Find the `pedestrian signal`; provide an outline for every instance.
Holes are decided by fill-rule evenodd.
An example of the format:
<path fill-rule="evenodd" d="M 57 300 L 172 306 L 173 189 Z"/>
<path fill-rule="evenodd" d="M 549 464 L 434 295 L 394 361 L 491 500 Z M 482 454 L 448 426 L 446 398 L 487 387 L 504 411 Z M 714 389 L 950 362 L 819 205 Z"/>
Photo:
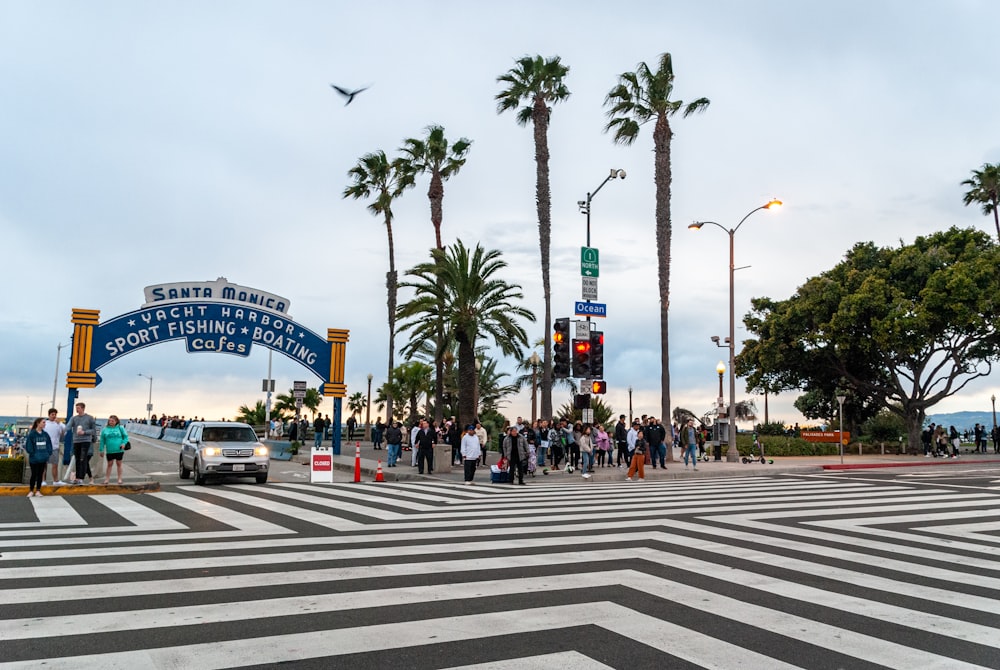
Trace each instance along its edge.
<path fill-rule="evenodd" d="M 591 394 L 605 394 L 607 390 L 607 385 L 606 381 L 600 380 L 602 381 L 593 381 L 591 384 Z"/>

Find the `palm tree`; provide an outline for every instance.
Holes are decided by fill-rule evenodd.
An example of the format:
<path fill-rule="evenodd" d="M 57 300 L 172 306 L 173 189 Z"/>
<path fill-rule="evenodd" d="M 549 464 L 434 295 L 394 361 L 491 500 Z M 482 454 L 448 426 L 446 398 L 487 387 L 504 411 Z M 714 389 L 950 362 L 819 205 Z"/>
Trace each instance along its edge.
<path fill-rule="evenodd" d="M 466 161 L 466 156 L 471 147 L 471 141 L 464 137 L 451 144 L 444 135 L 444 128 L 438 124 L 426 127 L 427 134 L 425 139 L 410 138 L 405 140 L 400 150 L 404 155 L 404 159 L 409 170 L 413 175 L 426 173 L 430 175 L 430 183 L 427 196 L 430 202 L 431 220 L 435 233 L 436 248 L 442 249 L 441 228 L 443 217 L 444 182 L 459 171 Z"/>
<path fill-rule="evenodd" d="M 540 56 L 525 56 L 516 61 L 516 66 L 496 79 L 508 87 L 495 96 L 498 114 L 517 109 L 516 122 L 524 127 L 529 121 L 533 124 L 536 168 L 536 204 L 538 221 L 544 305 L 544 338 L 547 343 L 551 341 L 551 297 L 550 274 L 551 218 L 551 198 L 549 176 L 549 152 L 547 142 L 547 132 L 551 110 L 550 105 L 566 100 L 571 94 L 563 82 L 569 70 L 568 66 L 563 65 L 558 56 L 545 60 Z M 547 346 L 544 352 L 541 413 L 543 417 L 552 417 L 552 348 Z"/>
<path fill-rule="evenodd" d="M 414 327 L 429 313 L 434 313 L 443 305 L 449 328 L 458 344 L 459 390 L 459 422 L 470 422 L 476 417 L 476 344 L 478 339 L 489 337 L 504 355 L 521 356 L 521 348 L 527 344 L 527 336 L 518 319 L 535 320 L 534 314 L 517 303 L 523 298 L 520 287 L 493 276 L 507 266 L 498 250 L 484 250 L 479 244 L 471 251 L 459 240 L 447 249 L 432 249 L 432 261 L 415 266 L 407 274 L 417 279 L 413 282 L 403 282 L 403 286 L 414 289 L 414 298 L 399 307 L 399 319 L 413 319 L 400 326 L 401 331 Z"/>
<path fill-rule="evenodd" d="M 384 405 L 388 395 L 402 399 L 407 399 L 409 403 L 409 416 L 406 423 L 411 423 L 420 416 L 418 404 L 420 395 L 427 395 L 431 392 L 430 379 L 432 367 L 419 361 L 409 361 L 398 366 L 394 369 L 389 381 L 378 389 L 377 397 L 374 402 L 381 409 Z M 404 413 L 399 407 L 394 418 L 403 419 Z"/>
<path fill-rule="evenodd" d="M 359 420 L 362 413 L 367 405 L 367 400 L 362 393 L 358 391 L 348 397 L 348 409 L 350 412 L 350 416 L 358 416 Z"/>
<path fill-rule="evenodd" d="M 966 206 L 975 203 L 982 205 L 981 209 L 984 215 L 993 214 L 998 239 L 1000 243 L 1000 164 L 987 164 L 983 165 L 981 169 L 972 171 L 973 177 L 962 182 L 962 186 L 968 186 L 969 190 L 963 195 L 963 201 Z"/>
<path fill-rule="evenodd" d="M 266 409 L 263 401 L 258 400 L 253 408 L 246 405 L 241 405 L 238 409 L 237 420 L 254 426 L 266 424 Z"/>
<path fill-rule="evenodd" d="M 290 388 L 287 394 L 277 394 L 275 398 L 275 402 L 272 408 L 272 415 L 288 412 L 297 417 L 300 413 L 296 400 L 294 397 L 294 390 Z M 307 388 L 305 397 L 302 401 L 302 406 L 311 411 L 314 417 L 322 402 L 322 396 L 317 388 Z"/>
<path fill-rule="evenodd" d="M 391 208 L 393 201 L 401 195 L 405 189 L 413 185 L 413 177 L 404 160 L 398 158 L 390 162 L 384 152 L 380 150 L 364 155 L 348 173 L 354 182 L 344 190 L 343 197 L 372 199 L 367 208 L 374 214 L 383 216 L 388 238 L 389 270 L 386 276 L 389 335 L 388 372 L 392 372 L 394 365 L 395 327 L 397 295 L 397 273 L 395 264 L 392 222 L 393 215 Z M 387 397 L 388 415 L 392 416 L 393 399 L 391 394 Z"/>
<path fill-rule="evenodd" d="M 467 154 L 471 146 L 471 141 L 464 137 L 450 144 L 445 136 L 443 127 L 439 125 L 431 125 L 426 129 L 427 135 L 424 140 L 412 138 L 404 140 L 402 149 L 408 170 L 413 174 L 428 173 L 430 177 L 428 196 L 430 202 L 431 220 L 435 233 L 435 247 L 442 249 L 441 228 L 443 217 L 444 182 L 459 171 L 465 163 Z M 442 358 L 446 337 L 441 314 L 433 318 L 434 330 L 432 341 L 436 343 L 436 351 L 433 359 L 435 367 L 435 390 L 434 417 L 439 423 L 443 417 L 443 365 Z"/>
<path fill-rule="evenodd" d="M 515 377 L 513 381 L 513 386 L 519 391 L 528 388 L 537 387 L 537 373 L 536 364 L 533 364 L 530 355 L 519 360 L 516 366 L 516 371 L 522 373 Z M 577 392 L 578 387 L 574 379 L 567 377 L 552 380 L 554 386 L 562 386 L 574 394 Z M 533 353 L 537 353 L 538 348 L 546 346 L 544 339 L 539 339 L 534 342 Z M 532 408 L 535 408 L 535 398 L 532 398 Z M 552 418 L 547 416 L 542 416 L 541 418 Z"/>
<path fill-rule="evenodd" d="M 671 255 L 671 214 L 670 205 L 672 177 L 670 155 L 672 132 L 668 119 L 680 111 L 685 118 L 694 113 L 704 111 L 711 102 L 706 98 L 700 98 L 688 104 L 672 99 L 674 79 L 671 54 L 665 53 L 659 57 L 656 71 L 651 71 L 646 63 L 639 63 L 635 72 L 627 72 L 620 75 L 618 84 L 608 93 L 605 103 L 609 120 L 604 132 L 613 131 L 614 143 L 630 145 L 637 139 L 641 125 L 653 120 L 654 162 L 656 240 L 660 301 L 661 353 L 661 417 L 670 417 L 669 330 L 669 287 Z M 672 453 L 668 453 L 669 460 L 673 460 Z"/>

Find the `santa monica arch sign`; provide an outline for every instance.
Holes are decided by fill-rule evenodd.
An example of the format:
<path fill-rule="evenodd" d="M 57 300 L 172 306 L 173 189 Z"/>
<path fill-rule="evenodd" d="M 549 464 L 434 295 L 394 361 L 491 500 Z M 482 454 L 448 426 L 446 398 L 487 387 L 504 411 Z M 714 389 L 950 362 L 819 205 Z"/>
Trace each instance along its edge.
<path fill-rule="evenodd" d="M 289 300 L 267 292 L 230 283 L 224 277 L 210 282 L 185 282 L 154 285 L 144 288 L 145 303 L 137 310 L 100 322 L 100 310 L 72 309 L 73 330 L 71 363 L 67 378 L 69 393 L 67 416 L 71 416 L 79 388 L 93 388 L 101 383 L 99 369 L 136 350 L 174 340 L 184 340 L 188 353 L 222 353 L 247 357 L 255 344 L 286 355 L 322 379 L 321 394 L 335 398 L 335 410 L 346 393 L 344 381 L 344 363 L 349 330 L 328 329 L 325 338 L 292 320 L 288 313 Z"/>

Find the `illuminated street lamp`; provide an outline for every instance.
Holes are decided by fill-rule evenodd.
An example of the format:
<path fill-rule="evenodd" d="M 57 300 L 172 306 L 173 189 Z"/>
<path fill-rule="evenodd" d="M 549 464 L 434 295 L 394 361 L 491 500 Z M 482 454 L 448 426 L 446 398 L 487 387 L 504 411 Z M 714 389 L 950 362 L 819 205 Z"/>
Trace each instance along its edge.
<path fill-rule="evenodd" d="M 729 429 L 731 433 L 726 458 L 727 462 L 739 462 L 739 456 L 735 436 L 735 312 L 734 295 L 735 291 L 734 236 L 744 222 L 753 214 L 761 210 L 779 208 L 783 203 L 779 200 L 773 199 L 767 203 L 756 208 L 747 213 L 734 228 L 728 229 L 715 221 L 695 221 L 687 227 L 692 230 L 700 230 L 704 224 L 711 224 L 725 231 L 729 236 L 729 336 L 728 340 L 729 354 L 729 376 L 730 380 L 729 399 Z"/>

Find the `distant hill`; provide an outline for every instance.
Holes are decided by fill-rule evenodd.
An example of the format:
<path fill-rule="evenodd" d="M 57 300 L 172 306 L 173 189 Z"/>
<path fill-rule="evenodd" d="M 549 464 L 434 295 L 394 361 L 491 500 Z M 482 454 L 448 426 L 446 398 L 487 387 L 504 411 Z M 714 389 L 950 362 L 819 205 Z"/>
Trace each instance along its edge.
<path fill-rule="evenodd" d="M 992 430 L 993 424 L 993 417 L 991 411 L 978 412 L 966 411 L 958 412 L 929 415 L 927 418 L 928 423 L 942 424 L 947 427 L 954 425 L 956 429 L 962 432 L 967 430 L 971 432 L 976 423 L 986 426 L 988 430 Z"/>

